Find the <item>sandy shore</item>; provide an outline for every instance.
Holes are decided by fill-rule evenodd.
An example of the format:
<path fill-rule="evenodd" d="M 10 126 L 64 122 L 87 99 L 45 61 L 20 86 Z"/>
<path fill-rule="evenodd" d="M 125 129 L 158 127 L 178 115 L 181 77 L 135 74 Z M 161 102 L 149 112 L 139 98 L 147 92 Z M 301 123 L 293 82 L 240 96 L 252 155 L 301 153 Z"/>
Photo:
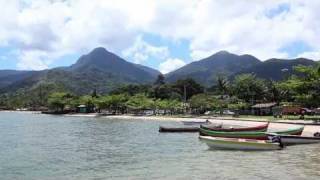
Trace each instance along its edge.
<path fill-rule="evenodd" d="M 14 112 L 15 113 L 22 113 L 37 114 L 41 114 L 41 111 L 24 111 L 10 110 L 0 110 L 0 112 L 10 113 Z"/>
<path fill-rule="evenodd" d="M 97 113 L 90 113 L 88 114 L 65 114 L 62 116 L 73 117 L 99 117 L 101 116 Z"/>
<path fill-rule="evenodd" d="M 222 123 L 226 125 L 253 126 L 258 125 L 266 122 L 266 120 L 260 119 L 248 119 L 225 117 L 210 117 L 212 118 L 204 117 L 182 117 L 160 116 L 143 116 L 123 115 L 119 115 L 101 116 L 100 114 L 96 113 L 91 113 L 89 114 L 69 114 L 63 115 L 61 116 L 74 117 L 97 117 L 107 119 L 114 119 L 145 120 L 168 121 L 173 121 L 177 122 L 186 121 L 203 121 L 207 119 L 211 121 L 213 123 Z M 269 127 L 269 131 L 277 130 L 281 130 L 295 127 L 300 126 L 302 125 L 289 124 L 285 124 L 286 120 L 282 121 L 277 122 L 279 123 L 275 122 L 270 123 Z M 303 135 L 306 135 L 311 136 L 316 132 L 320 132 L 320 126 L 310 125 L 305 125 L 304 132 L 303 130 Z M 2 111 L 0 112 L 30 113 L 37 114 L 41 112 L 29 111 Z M 290 123 L 295 122 L 295 121 L 291 120 L 293 121 L 286 121 Z M 302 122 L 304 121 L 300 121 L 298 122 Z"/>
<path fill-rule="evenodd" d="M 119 116 L 104 116 L 101 118 L 112 119 L 120 119 L 141 120 L 146 120 L 175 121 L 179 122 L 184 121 L 204 121 L 204 117 L 196 118 L 186 118 L 170 117 L 158 116 L 160 117 L 154 116 L 137 116 L 121 115 Z M 250 119 L 250 121 L 246 121 L 239 119 L 240 120 L 236 119 L 226 118 L 228 119 L 216 117 L 214 118 L 208 118 L 212 123 L 216 123 L 218 124 L 223 123 L 224 125 L 228 125 L 251 126 L 260 125 L 266 122 L 257 121 L 253 121 L 256 119 Z M 273 122 L 269 124 L 269 131 L 280 130 L 288 129 L 289 128 L 300 127 L 301 125 L 288 124 L 282 123 Z M 305 127 L 302 135 L 311 136 L 313 136 L 313 133 L 318 132 L 320 132 L 320 126 L 309 125 L 305 125 Z"/>

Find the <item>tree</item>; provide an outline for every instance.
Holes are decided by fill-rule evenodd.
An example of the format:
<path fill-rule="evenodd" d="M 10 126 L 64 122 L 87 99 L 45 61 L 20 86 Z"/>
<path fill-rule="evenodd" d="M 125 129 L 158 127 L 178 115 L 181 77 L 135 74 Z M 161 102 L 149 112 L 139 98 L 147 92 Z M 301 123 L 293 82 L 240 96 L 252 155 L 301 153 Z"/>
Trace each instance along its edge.
<path fill-rule="evenodd" d="M 235 77 L 233 89 L 234 93 L 238 98 L 242 99 L 246 102 L 253 104 L 257 101 L 261 101 L 265 100 L 265 96 L 267 93 L 268 89 L 265 84 L 266 84 L 264 80 L 258 78 L 257 79 L 255 75 L 251 74 L 243 74 Z"/>
<path fill-rule="evenodd" d="M 213 108 L 218 101 L 217 98 L 216 98 L 213 96 L 205 94 L 198 94 L 193 96 L 192 96 L 189 101 L 190 103 L 190 107 L 198 113 L 203 113 L 208 110 L 213 109 Z"/>
<path fill-rule="evenodd" d="M 304 106 L 309 107 L 318 107 L 320 104 L 320 81 L 319 66 L 305 66 L 299 65 L 294 68 L 294 70 L 301 76 L 291 76 L 288 80 L 281 83 L 283 87 L 290 91 L 293 98 L 292 102 L 293 101 Z"/>
<path fill-rule="evenodd" d="M 165 84 L 165 78 L 163 74 L 159 74 L 156 81 L 154 83 L 155 86 L 159 86 Z"/>
<path fill-rule="evenodd" d="M 225 95 L 229 93 L 229 84 L 228 79 L 224 76 L 218 76 L 217 81 L 217 88 L 219 92 L 223 95 Z"/>
<path fill-rule="evenodd" d="M 137 94 L 144 94 L 148 95 L 152 94 L 152 89 L 151 85 L 142 85 L 134 84 L 130 84 L 118 88 L 110 92 L 110 94 L 128 94 L 129 96 L 133 96 Z"/>
<path fill-rule="evenodd" d="M 49 107 L 53 108 L 54 110 L 62 112 L 63 111 L 64 111 L 65 106 L 69 103 L 72 98 L 72 95 L 68 93 L 62 92 L 57 92 L 55 93 L 51 93 L 53 94 L 49 95 L 48 101 Z"/>
<path fill-rule="evenodd" d="M 98 99 L 94 97 L 93 97 L 90 95 L 83 95 L 85 96 L 80 96 L 77 102 L 82 105 L 86 105 L 87 111 L 88 112 L 93 112 L 95 111 L 95 107 L 98 107 Z M 100 111 L 99 108 L 98 110 Z"/>
<path fill-rule="evenodd" d="M 124 94 L 120 94 L 118 95 L 113 95 L 111 96 L 111 100 L 110 105 L 111 103 L 111 108 L 117 112 L 117 111 L 121 111 L 123 114 L 124 109 L 125 111 L 126 105 L 125 107 L 127 100 L 128 102 L 128 96 Z"/>
<path fill-rule="evenodd" d="M 155 101 L 154 100 L 154 105 L 157 110 L 163 110 L 165 115 L 166 113 L 167 115 L 169 109 L 170 113 L 171 114 L 172 114 L 182 111 L 183 107 L 182 108 L 182 103 L 179 101 L 174 99 L 170 100 L 166 99 L 159 99 Z"/>
<path fill-rule="evenodd" d="M 99 97 L 98 96 L 96 88 L 92 91 L 91 96 L 91 97 L 95 98 Z"/>
<path fill-rule="evenodd" d="M 181 99 L 181 95 L 174 91 L 176 90 L 169 84 L 164 84 L 156 87 L 154 87 L 154 93 L 153 97 L 156 99 Z"/>
<path fill-rule="evenodd" d="M 186 78 L 188 79 L 184 79 L 176 81 L 173 85 L 174 90 L 178 93 L 181 95 L 179 96 L 186 98 L 183 100 L 188 100 L 190 98 L 194 95 L 196 94 L 203 93 L 204 89 L 204 87 L 199 84 L 194 80 L 191 78 Z"/>
<path fill-rule="evenodd" d="M 131 109 L 135 110 L 152 109 L 154 107 L 154 103 L 152 99 L 148 98 L 146 95 L 142 94 L 137 94 L 135 95 L 130 97 L 126 103 L 126 106 Z"/>
<path fill-rule="evenodd" d="M 158 110 L 163 110 L 164 112 L 164 114 L 166 114 L 168 109 L 170 109 L 170 101 L 166 99 L 158 99 L 153 103 L 155 104 L 155 108 Z"/>

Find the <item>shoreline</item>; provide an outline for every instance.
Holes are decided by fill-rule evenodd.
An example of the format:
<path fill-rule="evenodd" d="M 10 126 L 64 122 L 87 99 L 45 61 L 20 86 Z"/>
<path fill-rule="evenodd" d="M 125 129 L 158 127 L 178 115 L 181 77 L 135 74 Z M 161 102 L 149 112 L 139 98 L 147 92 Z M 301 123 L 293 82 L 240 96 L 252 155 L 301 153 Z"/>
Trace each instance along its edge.
<path fill-rule="evenodd" d="M 302 120 L 296 119 L 298 120 L 282 119 L 270 120 L 266 118 L 237 117 L 227 116 L 221 116 L 189 115 L 149 115 L 151 116 L 145 115 L 124 114 L 116 115 L 103 115 L 100 113 L 70 113 L 68 114 L 46 114 L 49 115 L 61 116 L 72 117 L 95 117 L 99 118 L 130 119 L 134 119 L 153 120 L 178 121 L 185 121 L 189 120 L 202 121 L 207 119 L 210 120 L 237 121 L 260 122 L 267 122 L 284 124 L 303 125 L 309 125 L 320 126 L 320 122 L 318 123 L 313 122 L 315 121 L 309 120 Z M 6 110 L 0 110 L 0 112 L 11 113 L 11 112 L 18 113 L 43 114 L 45 114 L 40 111 L 28 111 Z"/>
<path fill-rule="evenodd" d="M 222 123 L 226 125 L 232 125 L 249 126 L 260 125 L 258 124 L 269 122 L 267 119 L 244 118 L 222 117 L 197 116 L 187 116 L 183 117 L 175 116 L 139 116 L 127 114 L 121 115 L 110 115 L 104 116 L 98 113 L 94 113 L 84 114 L 76 113 L 74 114 L 64 114 L 56 115 L 54 116 L 71 117 L 88 117 L 92 118 L 111 119 L 115 119 L 138 120 L 143 120 L 150 121 L 154 120 L 159 121 L 175 122 L 190 121 L 198 121 L 209 120 L 214 123 Z M 305 127 L 302 135 L 309 135 L 307 136 L 313 135 L 314 132 L 320 132 L 320 123 L 314 124 L 306 122 L 301 122 L 304 120 L 279 120 L 275 121 L 270 121 L 269 127 L 274 130 L 278 130 L 304 125 Z M 13 113 L 11 112 L 18 113 L 40 114 L 42 113 L 38 111 L 0 111 L 0 112 Z"/>
<path fill-rule="evenodd" d="M 13 112 L 18 113 L 22 113 L 37 114 L 42 114 L 41 111 L 25 111 L 11 110 L 0 110 L 0 112 L 10 113 Z"/>
<path fill-rule="evenodd" d="M 150 121 L 154 120 L 159 121 L 175 122 L 190 121 L 198 121 L 209 120 L 213 123 L 222 123 L 226 125 L 230 125 L 249 126 L 253 126 L 268 122 L 267 118 L 264 120 L 260 119 L 248 118 L 243 119 L 243 118 L 221 117 L 208 117 L 204 116 L 190 117 L 185 117 L 163 116 L 147 116 L 123 115 L 114 115 L 102 116 L 98 114 L 89 114 L 81 116 L 81 113 L 80 115 L 76 114 L 72 115 L 64 115 L 62 116 L 77 117 L 94 117 L 106 119 L 117 119 L 122 120 L 120 119 L 133 120 L 141 120 Z M 289 128 L 300 126 L 302 126 L 303 125 L 299 123 L 289 122 L 285 122 L 289 120 L 283 120 L 282 122 L 281 120 L 278 122 L 274 122 L 270 121 L 269 128 L 273 130 L 283 130 Z M 313 133 L 318 132 L 320 132 L 320 124 L 315 125 L 313 124 L 303 124 L 304 127 L 305 126 L 304 130 L 302 134 L 304 136 L 313 136 Z"/>

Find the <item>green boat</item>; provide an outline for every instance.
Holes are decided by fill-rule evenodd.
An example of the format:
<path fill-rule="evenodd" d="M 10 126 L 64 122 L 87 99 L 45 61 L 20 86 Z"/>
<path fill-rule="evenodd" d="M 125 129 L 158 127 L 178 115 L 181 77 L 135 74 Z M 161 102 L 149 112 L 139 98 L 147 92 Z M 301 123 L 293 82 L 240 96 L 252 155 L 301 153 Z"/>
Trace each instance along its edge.
<path fill-rule="evenodd" d="M 267 140 L 268 138 L 268 136 L 266 132 L 230 132 L 218 131 L 214 131 L 202 128 L 200 128 L 199 132 L 201 136 L 223 137 L 230 138 L 239 138 L 250 139 Z M 302 127 L 293 128 L 286 130 L 279 131 L 273 132 L 267 132 L 270 133 L 282 134 L 291 135 L 301 135 L 302 132 L 304 128 L 304 126 L 300 126 Z"/>
<path fill-rule="evenodd" d="M 212 136 L 200 136 L 199 139 L 207 144 L 210 148 L 215 149 L 220 149 L 239 150 L 279 150 L 283 148 L 282 144 L 278 142 L 274 142 L 263 140 L 246 139 L 232 138 L 210 137 Z"/>

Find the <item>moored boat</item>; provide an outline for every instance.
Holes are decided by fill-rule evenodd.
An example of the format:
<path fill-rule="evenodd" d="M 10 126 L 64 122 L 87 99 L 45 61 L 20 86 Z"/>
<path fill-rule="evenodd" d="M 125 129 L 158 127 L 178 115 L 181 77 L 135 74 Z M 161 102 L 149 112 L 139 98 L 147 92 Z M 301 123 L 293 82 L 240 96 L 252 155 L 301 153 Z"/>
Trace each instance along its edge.
<path fill-rule="evenodd" d="M 201 125 L 202 130 L 203 129 L 215 131 L 234 132 L 240 132 L 247 131 L 245 132 L 254 131 L 258 131 L 263 132 L 267 131 L 269 125 L 269 121 L 268 123 L 262 125 L 250 127 L 216 127 L 208 125 Z"/>
<path fill-rule="evenodd" d="M 211 148 L 216 149 L 220 149 L 239 150 L 279 150 L 283 148 L 282 144 L 278 142 L 274 142 L 262 140 L 245 139 L 233 138 L 210 137 L 208 137 L 210 136 L 202 136 L 198 137 L 204 142 Z"/>
<path fill-rule="evenodd" d="M 159 132 L 199 132 L 199 127 L 169 127 L 159 126 Z"/>
<path fill-rule="evenodd" d="M 252 139 L 267 140 L 268 138 L 268 136 L 266 132 L 232 132 L 216 131 L 208 130 L 200 127 L 199 132 L 201 136 L 207 136 L 220 137 L 233 138 L 237 138 Z M 304 126 L 300 126 L 302 127 L 293 128 L 285 130 L 273 132 L 272 133 L 282 134 L 293 135 L 301 135 L 302 132 L 304 128 Z"/>
<path fill-rule="evenodd" d="M 185 125 L 199 125 L 206 124 L 210 124 L 212 123 L 208 120 L 203 120 L 199 121 L 201 120 L 196 121 L 192 121 L 188 120 L 189 121 L 180 121 Z"/>
<path fill-rule="evenodd" d="M 290 145 L 307 144 L 320 143 L 320 137 L 305 136 L 293 135 L 284 135 L 273 133 L 268 133 L 268 138 L 271 139 L 275 137 L 280 137 L 281 141 L 284 145 Z"/>

